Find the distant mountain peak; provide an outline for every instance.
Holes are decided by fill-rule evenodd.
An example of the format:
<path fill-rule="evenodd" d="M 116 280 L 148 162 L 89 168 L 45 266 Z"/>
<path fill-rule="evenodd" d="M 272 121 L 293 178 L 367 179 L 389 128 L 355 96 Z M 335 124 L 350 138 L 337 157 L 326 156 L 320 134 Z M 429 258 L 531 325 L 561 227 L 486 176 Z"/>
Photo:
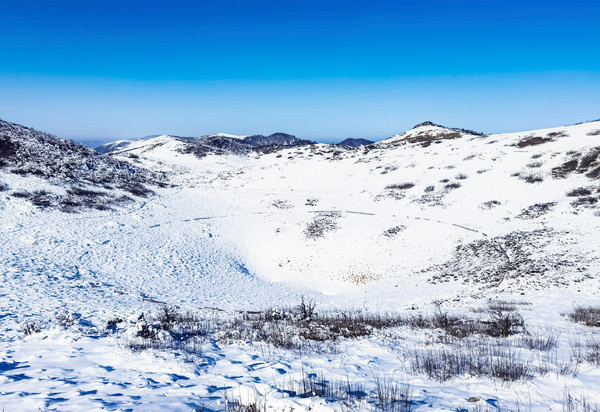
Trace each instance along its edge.
<path fill-rule="evenodd" d="M 432 122 L 430 121 L 425 121 L 423 122 L 418 124 L 413 127 L 412 129 L 416 129 L 420 127 L 426 127 L 430 126 L 433 127 L 437 127 L 446 128 L 446 127 Z"/>
<path fill-rule="evenodd" d="M 411 130 L 413 130 L 417 129 L 421 127 L 436 127 L 445 129 L 457 132 L 478 136 L 485 136 L 485 134 L 483 133 L 474 131 L 469 129 L 459 128 L 453 128 L 434 123 L 434 122 L 429 121 L 425 121 L 423 122 L 418 124 L 414 126 Z"/>

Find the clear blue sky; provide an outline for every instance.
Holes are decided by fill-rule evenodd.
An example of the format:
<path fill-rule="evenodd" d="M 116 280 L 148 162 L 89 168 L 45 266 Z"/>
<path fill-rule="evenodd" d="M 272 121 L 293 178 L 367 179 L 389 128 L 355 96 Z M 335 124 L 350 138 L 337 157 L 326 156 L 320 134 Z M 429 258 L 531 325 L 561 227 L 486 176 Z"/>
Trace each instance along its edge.
<path fill-rule="evenodd" d="M 349 137 L 385 138 L 425 120 L 488 132 L 502 132 L 553 126 L 600 118 L 600 2 L 593 0 L 547 1 L 424 1 L 229 1 L 23 1 L 4 1 L 0 10 L 0 118 L 77 140 L 110 140 L 161 133 L 194 136 L 220 131 L 243 134 L 282 131 L 323 142 Z"/>

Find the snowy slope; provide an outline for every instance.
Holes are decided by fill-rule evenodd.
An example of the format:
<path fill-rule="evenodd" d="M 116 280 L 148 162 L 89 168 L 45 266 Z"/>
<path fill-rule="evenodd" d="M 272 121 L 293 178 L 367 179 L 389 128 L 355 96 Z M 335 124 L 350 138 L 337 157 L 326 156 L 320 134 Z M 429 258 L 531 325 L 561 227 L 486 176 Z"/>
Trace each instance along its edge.
<path fill-rule="evenodd" d="M 309 143 L 275 150 L 207 151 L 200 156 L 189 150 L 189 140 L 166 136 L 131 142 L 114 151 L 111 162 L 130 165 L 151 176 L 167 175 L 170 187 L 151 186 L 154 192 L 107 210 L 86 210 L 72 214 L 33 205 L 29 199 L 14 195 L 19 190 L 64 192 L 70 181 L 12 172 L 9 167 L 0 168 L 0 229 L 5 247 L 0 249 L 0 406 L 10 409 L 79 410 L 83 409 L 188 410 L 204 405 L 211 410 L 222 410 L 223 387 L 235 393 L 246 390 L 266 393 L 274 408 L 339 410 L 339 405 L 308 399 L 289 400 L 275 389 L 286 376 L 297 377 L 308 367 L 371 384 L 375 368 L 385 375 L 411 382 L 422 404 L 435 410 L 454 410 L 475 394 L 483 399 L 503 399 L 513 408 L 528 392 L 535 410 L 560 410 L 560 391 L 567 386 L 599 403 L 597 369 L 585 364 L 576 378 L 547 375 L 507 388 L 496 382 L 473 378 L 441 384 L 405 370 L 391 336 L 344 342 L 338 354 L 296 354 L 247 343 L 206 342 L 201 363 L 187 363 L 174 354 L 147 352 L 133 354 L 121 343 L 126 335 L 98 335 L 109 318 L 122 317 L 134 329 L 138 315 L 153 313 L 162 303 L 188 310 L 256 310 L 297 304 L 301 296 L 316 301 L 319 308 L 377 312 L 432 311 L 434 302 L 459 311 L 497 297 L 527 302 L 522 313 L 533 329 L 565 328 L 556 359 L 569 358 L 569 335 L 584 330 L 561 317 L 574 303 L 597 304 L 600 267 L 599 228 L 600 121 L 571 126 L 491 136 L 427 123 L 373 145 L 351 148 Z M 55 327 L 52 320 L 61 308 L 78 315 L 78 324 L 70 330 Z M 30 319 L 46 325 L 44 332 L 24 338 L 19 326 Z M 403 337 L 401 348 L 416 344 L 424 337 Z"/>
<path fill-rule="evenodd" d="M 326 292 L 405 285 L 419 287 L 428 282 L 444 282 L 447 289 L 475 282 L 486 291 L 490 285 L 503 290 L 578 283 L 590 270 L 597 270 L 598 250 L 591 240 L 598 224 L 596 217 L 598 156 L 595 132 L 600 126 L 597 122 L 561 128 L 491 136 L 426 124 L 363 149 L 342 150 L 334 146 L 316 144 L 263 155 L 241 156 L 210 156 L 200 160 L 182 154 L 174 141 L 139 144 L 131 149 L 147 167 L 159 170 L 177 170 L 184 192 L 213 195 L 223 212 L 218 224 L 220 233 L 235 242 L 245 255 L 244 260 L 252 272 L 271 280 L 297 282 Z M 474 244 L 480 244 L 486 259 L 464 258 Z M 563 173 L 561 168 L 574 162 L 588 165 Z M 515 263 L 501 260 L 502 248 L 514 257 Z M 317 236 L 311 236 L 307 231 L 320 225 L 326 229 Z"/>

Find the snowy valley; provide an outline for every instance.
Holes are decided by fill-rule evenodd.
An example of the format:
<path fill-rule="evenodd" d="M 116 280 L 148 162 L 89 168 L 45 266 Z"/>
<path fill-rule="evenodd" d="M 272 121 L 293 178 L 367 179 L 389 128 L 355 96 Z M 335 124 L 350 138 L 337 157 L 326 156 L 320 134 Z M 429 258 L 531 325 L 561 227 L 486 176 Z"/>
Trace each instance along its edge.
<path fill-rule="evenodd" d="M 334 411 L 339 410 L 600 411 L 600 120 L 576 125 L 514 133 L 488 135 L 426 123 L 379 142 L 360 141 L 337 145 L 316 143 L 286 134 L 237 136 L 221 134 L 192 138 L 163 135 L 105 145 L 95 150 L 8 122 L 0 122 L 0 277 L 0 406 L 6 410 L 77 410 Z"/>

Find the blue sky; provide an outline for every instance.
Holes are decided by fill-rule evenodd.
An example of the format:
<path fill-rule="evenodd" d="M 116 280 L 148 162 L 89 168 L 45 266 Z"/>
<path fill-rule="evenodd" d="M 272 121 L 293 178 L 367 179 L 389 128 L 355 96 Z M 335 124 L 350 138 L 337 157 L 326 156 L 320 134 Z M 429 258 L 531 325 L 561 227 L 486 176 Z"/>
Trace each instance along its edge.
<path fill-rule="evenodd" d="M 2 4 L 0 28 L 0 117 L 71 139 L 100 141 L 162 133 L 192 136 L 222 131 L 243 134 L 282 131 L 321 141 L 335 141 L 348 137 L 385 138 L 425 120 L 488 132 L 503 132 L 555 126 L 600 118 L 600 3 L 595 1 L 341 1 L 244 1 L 24 1 Z"/>

